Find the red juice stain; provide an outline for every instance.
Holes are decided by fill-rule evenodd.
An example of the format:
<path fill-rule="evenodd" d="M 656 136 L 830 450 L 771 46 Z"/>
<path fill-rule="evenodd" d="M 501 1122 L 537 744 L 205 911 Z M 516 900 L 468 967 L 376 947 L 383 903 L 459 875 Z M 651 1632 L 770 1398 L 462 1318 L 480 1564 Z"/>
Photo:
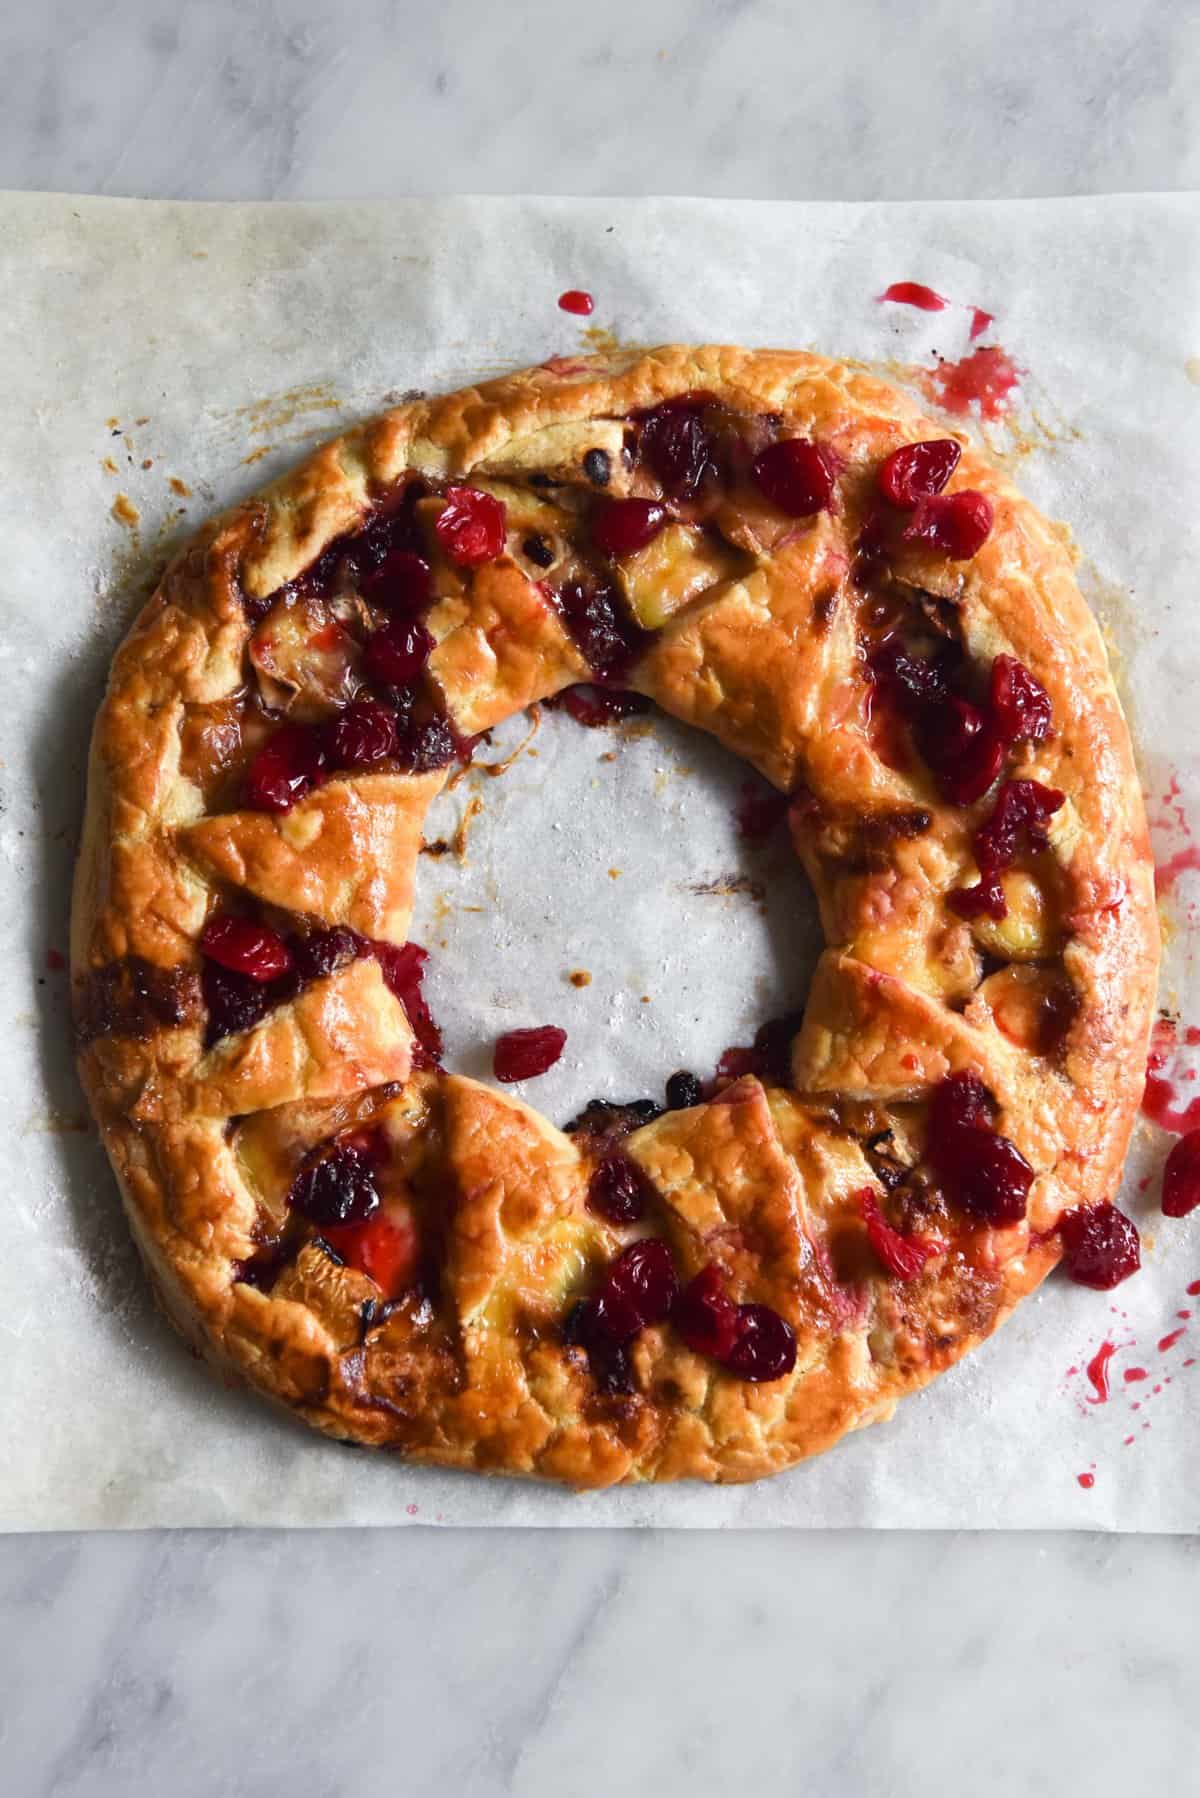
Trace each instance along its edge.
<path fill-rule="evenodd" d="M 978 307 L 973 307 L 969 336 L 972 341 L 976 339 L 994 323 L 994 315 Z"/>
<path fill-rule="evenodd" d="M 559 308 L 569 313 L 581 316 L 590 316 L 594 309 L 594 300 L 591 294 L 582 290 L 567 290 L 559 296 L 557 304 Z"/>
<path fill-rule="evenodd" d="M 1200 872 L 1200 846 L 1192 844 L 1182 849 L 1155 866 L 1155 876 L 1156 893 L 1161 897 L 1170 892 L 1181 874 L 1188 872 Z"/>
<path fill-rule="evenodd" d="M 1188 1357 L 1182 1363 L 1182 1367 L 1187 1368 L 1196 1364 L 1194 1357 Z"/>
<path fill-rule="evenodd" d="M 62 953 L 52 948 L 47 950 L 46 957 L 46 966 L 48 970 L 55 972 L 64 970 L 66 966 L 66 960 Z"/>
<path fill-rule="evenodd" d="M 1157 1345 L 1159 1352 L 1165 1352 L 1174 1346 L 1186 1333 L 1186 1327 L 1182 1326 L 1160 1339 Z"/>
<path fill-rule="evenodd" d="M 878 298 L 879 303 L 890 302 L 904 304 L 929 312 L 944 310 L 952 303 L 927 286 L 917 282 L 899 282 L 891 284 Z"/>
<path fill-rule="evenodd" d="M 1200 1126 L 1200 1097 L 1181 1106 L 1173 1082 L 1162 1073 L 1177 1045 L 1177 1028 L 1173 1020 L 1160 1018 L 1154 1023 L 1147 1063 L 1147 1073 L 1142 1105 L 1142 1112 L 1161 1128 L 1179 1134 L 1184 1134 Z M 1194 1036 L 1200 1041 L 1200 1034 L 1189 1026 L 1184 1039 L 1187 1046 L 1195 1046 Z"/>
<path fill-rule="evenodd" d="M 1066 1372 L 1066 1377 L 1068 1378 L 1072 1377 L 1079 1372 L 1077 1365 L 1071 1365 Z"/>
<path fill-rule="evenodd" d="M 1135 1441 L 1135 1435 L 1130 1435 L 1123 1439 L 1123 1446 L 1129 1446 Z"/>
<path fill-rule="evenodd" d="M 1162 1384 L 1155 1384 L 1152 1389 L 1152 1395 L 1156 1395 L 1162 1392 Z"/>
<path fill-rule="evenodd" d="M 1116 1344 L 1106 1340 L 1087 1364 L 1086 1369 L 1087 1377 L 1093 1388 L 1094 1396 L 1088 1396 L 1088 1403 L 1099 1404 L 1107 1402 L 1110 1396 L 1108 1380 L 1109 1374 L 1109 1363 L 1116 1350 Z"/>
<path fill-rule="evenodd" d="M 1123 1378 L 1126 1383 L 1133 1383 L 1143 1381 L 1149 1377 L 1146 1369 L 1139 1367 L 1131 1367 L 1124 1370 Z"/>
<path fill-rule="evenodd" d="M 1181 1309 L 1176 1312 L 1176 1316 L 1182 1320 L 1190 1320 L 1192 1314 L 1189 1309 Z"/>
<path fill-rule="evenodd" d="M 1200 1278 L 1189 1284 L 1186 1289 L 1188 1295 L 1193 1296 L 1200 1296 Z"/>
<path fill-rule="evenodd" d="M 920 379 L 922 387 L 930 399 L 952 414 L 967 415 L 975 404 L 982 419 L 996 420 L 1011 410 L 1011 391 L 1019 385 L 1025 371 L 1017 366 L 1003 349 L 996 347 L 981 347 L 957 362 L 942 362 L 932 370 L 923 372 Z"/>
<path fill-rule="evenodd" d="M 1084 1472 L 1077 1475 L 1077 1480 L 1080 1487 L 1091 1490 L 1095 1484 L 1095 1475 L 1091 1472 Z"/>

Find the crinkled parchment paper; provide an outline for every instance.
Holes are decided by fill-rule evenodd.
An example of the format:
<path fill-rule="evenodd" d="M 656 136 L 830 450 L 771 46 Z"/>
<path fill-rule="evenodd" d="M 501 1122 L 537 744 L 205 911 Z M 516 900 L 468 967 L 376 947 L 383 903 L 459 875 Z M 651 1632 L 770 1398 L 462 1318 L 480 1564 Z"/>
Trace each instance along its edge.
<path fill-rule="evenodd" d="M 1200 792 L 1196 594 L 1200 481 L 1200 201 L 1186 196 L 1041 203 L 887 206 L 505 200 L 343 207 L 166 205 L 25 195 L 0 200 L 4 411 L 0 424 L 1 896 L 7 1230 L 0 1265 L 0 1523 L 7 1527 L 428 1522 L 1191 1528 L 1200 1520 L 1199 1378 L 1188 1345 L 1200 1341 L 1200 1217 L 1172 1225 L 1157 1214 L 1157 1173 L 1168 1138 L 1145 1127 L 1132 1155 L 1124 1200 L 1146 1232 L 1145 1271 L 1109 1299 L 1056 1279 L 975 1357 L 878 1426 L 815 1462 L 752 1488 L 654 1487 L 592 1496 L 423 1471 L 320 1441 L 247 1395 L 222 1391 L 185 1352 L 149 1303 L 107 1167 L 72 1075 L 63 951 L 87 737 L 111 651 L 164 556 L 212 509 L 252 489 L 321 437 L 411 388 L 449 387 L 588 343 L 584 325 L 555 308 L 563 288 L 593 291 L 596 327 L 628 344 L 702 339 L 799 346 L 896 365 L 963 356 L 974 305 L 996 315 L 990 333 L 1027 372 L 1011 420 L 987 429 L 1028 493 L 1075 532 L 1085 587 L 1105 622 L 1139 742 L 1160 859 L 1177 868 Z M 415 936 L 436 952 L 430 990 L 457 1066 L 481 1074 L 499 1029 L 555 1021 L 570 1031 L 565 1060 L 527 1095 L 560 1122 L 591 1096 L 652 1094 L 678 1065 L 708 1071 L 720 1050 L 802 995 L 816 949 L 813 906 L 783 844 L 748 848 L 732 823 L 742 771 L 710 743 L 660 719 L 590 732 L 552 714 L 503 776 L 474 772 L 438 804 L 429 835 L 451 838 L 469 806 L 466 855 L 424 859 Z M 1183 871 L 1163 900 L 1172 932 L 1162 1001 L 1200 1022 L 1186 912 L 1200 890 Z M 934 314 L 876 301 L 894 280 L 925 281 L 957 304 Z M 1115 1343 L 1110 1402 L 1090 1404 L 1086 1364 L 1106 1340 Z M 489 760 L 520 742 L 524 724 L 497 735 Z"/>

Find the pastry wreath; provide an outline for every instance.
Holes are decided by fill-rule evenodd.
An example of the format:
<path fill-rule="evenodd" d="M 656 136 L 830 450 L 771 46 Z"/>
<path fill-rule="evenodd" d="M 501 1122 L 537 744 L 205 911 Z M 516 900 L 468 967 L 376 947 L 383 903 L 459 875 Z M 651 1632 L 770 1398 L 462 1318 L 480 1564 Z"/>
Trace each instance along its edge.
<path fill-rule="evenodd" d="M 1065 539 L 981 455 L 862 368 L 801 353 L 670 346 L 647 354 L 561 360 L 440 399 L 416 398 L 327 444 L 273 487 L 209 524 L 175 560 L 116 656 L 94 741 L 71 944 L 81 1070 L 142 1252 L 167 1311 L 209 1359 L 335 1437 L 398 1450 L 411 1460 L 597 1485 L 651 1479 L 749 1480 L 781 1469 L 880 1417 L 987 1336 L 1061 1258 L 1064 1213 L 1106 1230 L 1142 1078 L 1159 951 L 1151 863 L 1129 736 Z M 637 693 L 714 735 L 788 796 L 791 834 L 817 893 L 827 942 L 801 1019 L 765 1029 L 741 1073 L 672 1108 L 594 1106 L 565 1133 L 510 1095 L 441 1069 L 407 934 L 424 811 L 479 732 L 576 684 Z"/>

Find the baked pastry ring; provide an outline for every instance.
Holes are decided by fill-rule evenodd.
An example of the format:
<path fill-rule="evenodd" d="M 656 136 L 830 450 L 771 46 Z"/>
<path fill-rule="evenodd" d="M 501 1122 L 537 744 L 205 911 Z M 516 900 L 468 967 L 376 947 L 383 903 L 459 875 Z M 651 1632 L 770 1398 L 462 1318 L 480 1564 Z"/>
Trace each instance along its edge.
<path fill-rule="evenodd" d="M 168 1312 L 208 1358 L 332 1435 L 422 1461 L 592 1485 L 655 1479 L 749 1480 L 784 1468 L 875 1419 L 985 1338 L 1063 1255 L 1062 1215 L 1083 1221 L 1109 1276 L 1127 1271 L 1132 1226 L 1110 1207 L 1142 1082 L 1158 952 L 1151 856 L 1129 736 L 1066 541 L 981 454 L 862 368 L 805 354 L 671 347 L 546 365 L 447 397 L 413 400 L 326 445 L 273 487 L 209 524 L 175 560 L 116 656 L 95 735 L 71 941 L 81 1071 L 142 1252 Z M 736 1073 L 675 1108 L 594 1106 L 565 1133 L 509 1094 L 441 1070 L 408 930 L 424 812 L 473 737 L 516 711 L 580 683 L 640 694 L 714 735 L 790 798 L 790 830 L 817 893 L 827 943 L 802 1018 L 766 1027 Z"/>

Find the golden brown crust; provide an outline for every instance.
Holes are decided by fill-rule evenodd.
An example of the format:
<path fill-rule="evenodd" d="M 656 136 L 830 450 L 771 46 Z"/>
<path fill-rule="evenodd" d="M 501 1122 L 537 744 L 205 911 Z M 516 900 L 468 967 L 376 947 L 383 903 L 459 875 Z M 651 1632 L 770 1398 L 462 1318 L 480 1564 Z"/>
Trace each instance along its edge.
<path fill-rule="evenodd" d="M 957 480 L 990 496 L 996 524 L 979 554 L 952 570 L 914 551 L 903 573 L 912 591 L 951 605 L 970 656 L 1015 655 L 1051 695 L 1055 732 L 1022 752 L 1015 772 L 1063 791 L 1044 877 L 1013 875 L 1007 924 L 969 923 L 946 909 L 945 893 L 974 879 L 970 837 L 982 813 L 947 806 L 922 766 L 892 766 L 873 737 L 857 640 L 852 551 L 871 471 L 899 443 L 945 433 L 895 390 L 857 367 L 798 353 L 681 347 L 556 363 L 445 397 L 411 402 L 327 445 L 272 488 L 210 524 L 173 564 L 119 652 L 96 728 L 71 940 L 84 1079 L 151 1274 L 172 1315 L 210 1358 L 329 1433 L 440 1463 L 597 1485 L 644 1479 L 748 1480 L 783 1468 L 881 1416 L 988 1335 L 1058 1259 L 1052 1228 L 1064 1207 L 1112 1196 L 1138 1100 L 1159 947 L 1145 821 L 1129 740 L 1100 642 L 1060 534 L 966 443 Z M 633 1342 L 633 1392 L 605 1394 L 559 1329 L 564 1309 L 629 1238 L 587 1210 L 588 1156 L 524 1104 L 454 1075 L 411 1074 L 413 1032 L 374 959 L 360 959 L 312 982 L 250 1029 L 205 1047 L 196 942 L 219 892 L 398 946 L 406 940 L 423 816 L 444 775 L 340 774 L 281 815 L 213 807 L 212 790 L 182 749 L 187 721 L 235 704 L 246 682 L 252 616 L 409 473 L 480 483 L 553 538 L 559 514 L 523 484 L 530 473 L 586 483 L 601 457 L 611 495 L 629 491 L 623 420 L 693 390 L 829 444 L 844 465 L 844 506 L 787 528 L 760 502 L 722 525 L 737 570 L 683 595 L 631 673 L 633 685 L 809 801 L 792 807 L 793 837 L 816 887 L 828 943 L 792 1053 L 793 1091 L 747 1076 L 702 1106 L 660 1117 L 624 1142 L 655 1190 L 645 1227 L 667 1238 L 683 1276 L 715 1263 L 734 1301 L 769 1305 L 793 1326 L 799 1352 L 791 1375 L 759 1385 L 735 1379 L 661 1324 Z M 959 1068 L 977 1071 L 998 1100 L 998 1125 L 1034 1167 L 1027 1225 L 960 1231 L 917 1281 L 890 1280 L 871 1256 L 853 1195 L 876 1177 L 854 1119 L 878 1114 L 903 1137 L 935 1082 Z M 373 1280 L 306 1240 L 269 1293 L 237 1277 L 303 1156 L 362 1107 L 386 1133 L 396 1184 L 439 1253 L 440 1289 L 379 1310 Z M 437 568 L 430 681 L 458 732 L 468 735 L 587 676 L 587 666 L 544 587 L 517 549 L 466 581 Z M 1052 963 L 1070 985 L 1074 1011 L 1054 1056 L 1021 1028 Z M 97 984 L 112 968 L 139 971 L 137 1009 L 92 1029 Z M 306 680 L 270 642 L 253 661 L 272 705 L 286 705 Z M 1018 970 L 981 983 L 981 950 Z"/>

